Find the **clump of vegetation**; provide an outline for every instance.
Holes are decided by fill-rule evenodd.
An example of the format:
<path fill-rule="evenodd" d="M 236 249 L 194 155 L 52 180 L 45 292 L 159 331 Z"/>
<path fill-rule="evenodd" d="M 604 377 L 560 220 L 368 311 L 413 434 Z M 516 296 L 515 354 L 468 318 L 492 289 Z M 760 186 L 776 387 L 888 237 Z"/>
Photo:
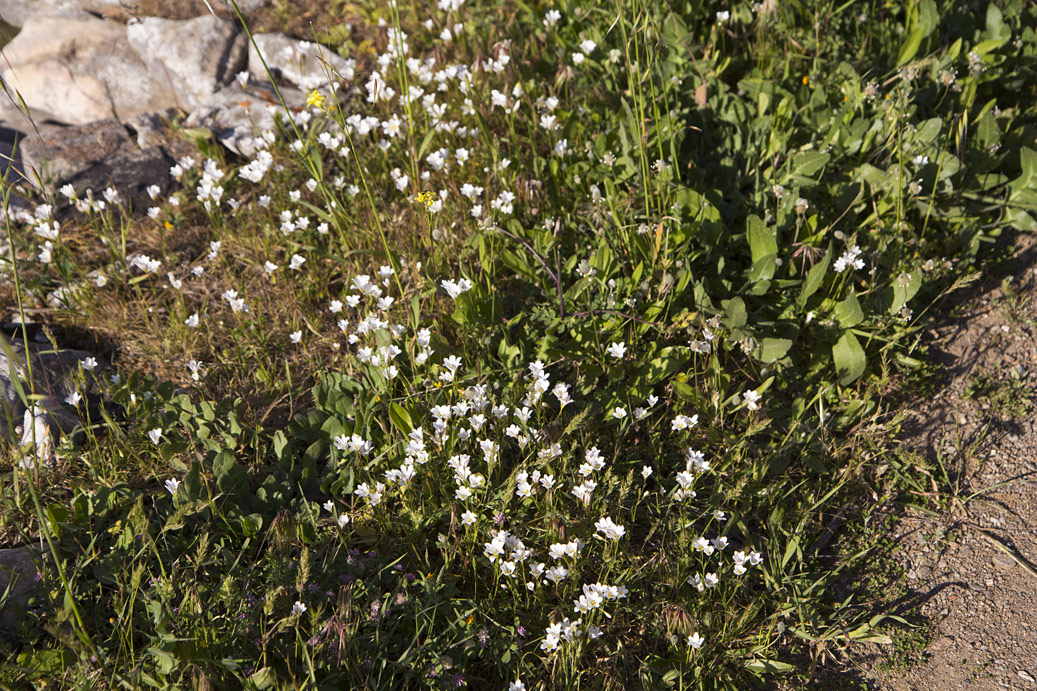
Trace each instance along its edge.
<path fill-rule="evenodd" d="M 85 420 L 79 445 L 65 439 L 52 454 L 9 448 L 2 529 L 48 548 L 29 623 L 0 666 L 0 679 L 100 687 L 389 688 L 737 688 L 785 671 L 810 647 L 874 637 L 881 615 L 825 596 L 841 569 L 819 561 L 821 531 L 851 496 L 864 463 L 859 436 L 883 409 L 871 381 L 920 366 L 907 351 L 927 304 L 955 286 L 1004 227 L 1034 231 L 1033 73 L 1035 8 L 1016 1 L 979 12 L 932 0 L 895 8 L 883 3 L 556 3 L 543 6 L 439 0 L 438 6 L 368 5 L 367 34 L 332 30 L 354 73 L 332 74 L 301 111 L 281 111 L 276 130 L 256 134 L 254 157 L 238 161 L 210 144 L 173 167 L 182 189 L 131 221 L 115 191 L 62 189 L 83 216 L 59 224 L 53 198 L 9 222 L 12 294 L 23 309 L 59 298 L 52 320 L 100 331 L 119 345 L 108 370 L 82 369 L 124 413 Z"/>

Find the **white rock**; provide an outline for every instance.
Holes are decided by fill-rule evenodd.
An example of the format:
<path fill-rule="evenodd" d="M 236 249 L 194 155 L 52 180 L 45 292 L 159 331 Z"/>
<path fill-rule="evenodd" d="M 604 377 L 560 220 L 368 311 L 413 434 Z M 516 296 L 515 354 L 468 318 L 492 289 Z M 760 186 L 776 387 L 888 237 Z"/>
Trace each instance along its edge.
<path fill-rule="evenodd" d="M 254 34 L 256 46 L 249 45 L 248 69 L 251 76 L 259 80 L 269 80 L 269 76 L 260 58 L 260 53 L 275 78 L 286 80 L 306 91 L 328 85 L 327 71 L 331 71 L 333 82 L 336 86 L 351 72 L 349 63 L 326 46 L 312 42 L 293 39 L 283 34 Z"/>
<path fill-rule="evenodd" d="M 68 15 L 34 14 L 27 19 L 20 33 L 3 49 L 0 76 L 31 108 L 50 113 L 56 120 L 71 124 L 82 124 L 115 116 L 124 121 L 138 113 L 163 109 L 176 100 L 168 85 L 155 79 L 127 40 L 125 27 L 121 23 L 101 19 L 86 13 L 73 13 Z"/>
<path fill-rule="evenodd" d="M 246 35 L 238 33 L 234 25 L 210 15 L 204 15 L 190 20 L 176 20 L 151 17 L 130 20 L 125 29 L 127 39 L 157 80 L 164 81 L 176 96 L 180 107 L 188 111 L 206 102 L 222 87 L 234 79 L 235 75 L 247 66 Z"/>

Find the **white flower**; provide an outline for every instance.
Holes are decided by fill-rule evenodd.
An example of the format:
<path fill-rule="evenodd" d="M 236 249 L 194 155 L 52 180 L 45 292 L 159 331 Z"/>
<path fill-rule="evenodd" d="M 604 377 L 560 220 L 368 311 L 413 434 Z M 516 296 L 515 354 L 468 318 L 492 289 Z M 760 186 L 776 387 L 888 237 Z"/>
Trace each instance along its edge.
<path fill-rule="evenodd" d="M 595 523 L 596 532 L 601 534 L 605 539 L 618 540 L 625 534 L 625 527 L 617 524 L 609 517 L 604 517 Z"/>
<path fill-rule="evenodd" d="M 152 442 L 157 445 L 162 437 L 163 431 L 161 428 L 155 428 L 150 430 L 148 434 L 149 437 Z"/>
<path fill-rule="evenodd" d="M 298 330 L 290 333 L 290 339 L 293 344 L 297 344 L 301 342 L 302 338 L 302 330 Z"/>
<path fill-rule="evenodd" d="M 306 260 L 305 258 L 297 254 L 293 254 L 290 261 L 290 269 L 295 270 L 299 270 Z"/>
<path fill-rule="evenodd" d="M 694 550 L 701 552 L 708 556 L 714 552 L 714 548 L 704 536 L 700 536 L 693 541 L 692 545 Z"/>
<path fill-rule="evenodd" d="M 77 391 L 74 391 L 67 396 L 66 397 L 64 402 L 73 407 L 78 406 L 78 405 L 82 398 L 81 394 Z"/>
<path fill-rule="evenodd" d="M 690 416 L 677 415 L 671 423 L 671 427 L 672 431 L 682 431 L 695 426 L 698 421 L 698 414 Z"/>
<path fill-rule="evenodd" d="M 292 616 L 298 616 L 306 612 L 307 608 L 305 604 L 300 601 L 296 601 L 293 606 L 292 611 Z"/>
<path fill-rule="evenodd" d="M 646 465 L 642 467 L 641 473 L 643 478 L 646 479 L 652 475 L 653 469 L 649 466 Z"/>
<path fill-rule="evenodd" d="M 337 516 L 336 521 L 337 525 L 341 528 L 345 528 L 350 522 L 350 517 L 345 514 L 341 514 Z"/>
<path fill-rule="evenodd" d="M 180 485 L 180 481 L 174 478 L 171 478 L 165 481 L 164 485 L 167 490 L 171 495 L 175 496 Z"/>
<path fill-rule="evenodd" d="M 701 635 L 696 632 L 688 637 L 687 641 L 688 645 L 696 650 L 700 649 L 705 640 Z"/>
<path fill-rule="evenodd" d="M 461 523 L 466 526 L 471 525 L 475 523 L 477 519 L 477 514 L 476 514 L 470 510 L 466 510 L 461 516 Z"/>
<path fill-rule="evenodd" d="M 624 408 L 620 407 L 616 407 L 612 412 L 612 417 L 616 419 L 621 420 L 627 416 L 627 412 Z"/>
<path fill-rule="evenodd" d="M 524 683 L 520 680 L 517 679 L 509 684 L 508 691 L 526 691 L 526 687 Z"/>
<path fill-rule="evenodd" d="M 561 13 L 557 10 L 552 9 L 547 12 L 543 21 L 544 26 L 551 27 L 559 21 L 561 17 Z"/>
<path fill-rule="evenodd" d="M 759 406 L 758 403 L 761 398 L 760 394 L 755 390 L 748 390 L 743 395 L 743 399 L 747 408 L 751 411 L 757 410 Z"/>
<path fill-rule="evenodd" d="M 190 328 L 197 328 L 199 324 L 199 315 L 196 313 L 194 313 L 186 319 L 184 323 Z"/>
<path fill-rule="evenodd" d="M 94 357 L 90 356 L 81 361 L 80 364 L 82 369 L 88 371 L 93 371 L 98 365 L 97 361 Z"/>
<path fill-rule="evenodd" d="M 612 342 L 608 348 L 607 351 L 610 356 L 616 359 L 620 359 L 625 356 L 626 350 L 625 342 Z"/>

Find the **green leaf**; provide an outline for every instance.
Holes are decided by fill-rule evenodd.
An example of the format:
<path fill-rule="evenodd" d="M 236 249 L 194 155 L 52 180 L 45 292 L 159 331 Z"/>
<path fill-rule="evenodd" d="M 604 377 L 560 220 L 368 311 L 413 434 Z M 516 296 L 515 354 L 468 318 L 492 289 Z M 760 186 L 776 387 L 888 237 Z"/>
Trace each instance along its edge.
<path fill-rule="evenodd" d="M 395 427 L 405 435 L 409 434 L 413 429 L 413 423 L 409 412 L 397 403 L 390 403 L 389 410 L 390 419 L 394 427 Z"/>
<path fill-rule="evenodd" d="M 812 178 L 815 174 L 819 172 L 830 159 L 830 155 L 814 151 L 806 151 L 798 154 L 793 158 L 791 175 L 794 177 Z"/>
<path fill-rule="evenodd" d="M 1020 165 L 1023 173 L 1017 178 L 1010 183 L 1014 193 L 1032 189 L 1037 181 L 1037 151 L 1023 146 L 1019 151 Z"/>
<path fill-rule="evenodd" d="M 902 45 L 897 57 L 897 67 L 902 66 L 914 58 L 918 51 L 925 36 L 924 32 L 920 29 L 916 29 L 910 33 Z"/>
<path fill-rule="evenodd" d="M 751 251 L 753 266 L 750 275 L 750 281 L 755 282 L 772 278 L 776 267 L 777 246 L 776 227 L 769 229 L 758 216 L 750 215 L 747 222 L 747 236 Z"/>
<path fill-rule="evenodd" d="M 799 296 L 796 301 L 801 305 L 805 305 L 807 301 L 820 287 L 827 273 L 832 254 L 832 249 L 830 245 L 824 258 L 813 266 L 808 273 L 807 277 L 804 282 Z"/>
<path fill-rule="evenodd" d="M 734 329 L 744 326 L 747 322 L 747 316 L 744 302 L 740 297 L 735 297 L 727 302 L 725 314 L 723 321 L 728 328 Z"/>
<path fill-rule="evenodd" d="M 986 30 L 988 35 L 991 39 L 1002 40 L 1006 40 L 1011 37 L 1011 29 L 1004 23 L 1002 11 L 993 3 L 991 3 L 987 6 L 986 19 Z"/>
<path fill-rule="evenodd" d="M 916 138 L 919 143 L 928 144 L 935 140 L 941 130 L 943 122 L 941 118 L 932 118 L 922 123 L 918 128 Z"/>
<path fill-rule="evenodd" d="M 793 344 L 792 340 L 784 338 L 777 338 L 770 337 L 763 338 L 757 351 L 757 358 L 766 363 L 772 363 L 784 357 Z"/>
<path fill-rule="evenodd" d="M 765 659 L 756 659 L 748 662 L 745 665 L 748 670 L 761 674 L 772 673 L 782 673 L 792 671 L 795 669 L 793 665 L 775 660 Z"/>
<path fill-rule="evenodd" d="M 915 271 L 910 277 L 906 285 L 901 285 L 901 280 L 899 276 L 894 278 L 891 286 L 893 298 L 889 310 L 890 314 L 896 314 L 917 293 L 921 286 L 921 272 Z"/>
<path fill-rule="evenodd" d="M 764 222 L 756 215 L 750 215 L 747 220 L 747 235 L 754 264 L 769 255 L 775 255 L 777 251 L 776 227 L 768 228 Z"/>
<path fill-rule="evenodd" d="M 839 303 L 834 310 L 834 316 L 841 326 L 847 328 L 855 326 L 863 321 L 864 315 L 861 307 L 855 293 L 851 292 L 848 297 Z"/>
<path fill-rule="evenodd" d="M 854 381 L 864 372 L 866 365 L 866 357 L 862 347 L 853 333 L 847 330 L 832 348 L 832 352 L 837 374 L 840 378 L 840 385 L 846 385 Z"/>
<path fill-rule="evenodd" d="M 285 450 L 288 445 L 288 441 L 283 432 L 279 430 L 275 434 L 272 441 L 275 458 L 279 461 L 284 460 L 284 454 Z"/>

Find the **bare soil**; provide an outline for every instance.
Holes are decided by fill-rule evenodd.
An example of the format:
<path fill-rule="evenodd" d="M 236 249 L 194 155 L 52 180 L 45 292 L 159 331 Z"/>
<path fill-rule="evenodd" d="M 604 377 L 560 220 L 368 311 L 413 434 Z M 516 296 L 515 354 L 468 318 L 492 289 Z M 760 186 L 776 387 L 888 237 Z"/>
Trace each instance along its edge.
<path fill-rule="evenodd" d="M 1009 258 L 984 276 L 950 315 L 941 317 L 928 336 L 942 365 L 941 378 L 932 395 L 920 395 L 909 411 L 903 439 L 904 458 L 916 457 L 930 475 L 929 486 L 905 492 L 888 509 L 893 532 L 889 557 L 904 590 L 893 593 L 895 609 L 917 626 L 894 632 L 890 645 L 857 645 L 846 651 L 836 678 L 825 679 L 825 688 L 900 691 L 998 690 L 1002 689 L 1037 690 L 1037 430 L 1035 408 L 1037 392 L 1037 237 L 1019 236 Z"/>

